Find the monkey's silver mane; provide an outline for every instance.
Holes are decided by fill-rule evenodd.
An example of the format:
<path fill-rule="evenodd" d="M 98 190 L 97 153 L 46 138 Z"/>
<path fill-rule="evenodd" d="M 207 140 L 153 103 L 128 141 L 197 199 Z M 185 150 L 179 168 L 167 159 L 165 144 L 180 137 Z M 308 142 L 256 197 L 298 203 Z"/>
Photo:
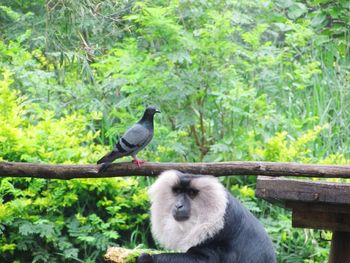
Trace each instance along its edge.
<path fill-rule="evenodd" d="M 169 249 L 178 250 L 183 252 L 187 251 L 190 247 L 195 246 L 212 237 L 224 227 L 224 216 L 227 204 L 227 194 L 225 189 L 218 179 L 212 176 L 207 176 L 193 177 L 190 184 L 194 188 L 200 191 L 191 204 L 191 215 L 188 220 L 179 222 L 175 220 L 172 214 L 172 209 L 174 202 L 174 195 L 171 189 L 179 183 L 179 172 L 171 170 L 163 172 L 149 190 L 149 194 L 151 201 L 151 221 L 153 237 L 163 246 Z"/>

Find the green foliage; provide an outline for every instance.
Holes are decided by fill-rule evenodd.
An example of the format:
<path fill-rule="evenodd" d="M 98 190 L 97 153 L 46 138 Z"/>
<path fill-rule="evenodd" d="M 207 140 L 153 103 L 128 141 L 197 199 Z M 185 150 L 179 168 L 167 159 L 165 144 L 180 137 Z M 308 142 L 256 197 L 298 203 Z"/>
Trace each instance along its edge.
<path fill-rule="evenodd" d="M 98 134 L 87 130 L 87 121 L 92 115 L 81 114 L 77 113 L 57 119 L 54 118 L 54 113 L 46 110 L 40 110 L 39 105 L 28 102 L 24 97 L 20 97 L 18 92 L 10 90 L 10 85 L 13 81 L 10 77 L 10 73 L 6 70 L 3 75 L 4 79 L 0 81 L 0 108 L 2 112 L 0 119 L 0 125 L 3 127 L 0 132 L 0 147 L 3 159 L 15 161 L 32 161 L 30 162 L 45 161 L 55 163 L 77 163 L 81 161 L 89 162 L 95 158 L 95 153 L 103 148 L 91 143 Z"/>
<path fill-rule="evenodd" d="M 2 236 L 0 248 L 3 252 L 0 257 L 5 262 L 10 262 L 16 259 L 26 262 L 30 261 L 37 262 L 74 262 L 78 259 L 91 262 L 100 262 L 109 245 L 118 244 L 127 245 L 132 236 L 138 231 L 145 233 L 149 231 L 147 221 L 148 217 L 147 210 L 147 200 L 145 192 L 139 185 L 138 181 L 131 178 L 127 180 L 120 179 L 110 180 L 103 179 L 95 180 L 76 180 L 69 182 L 55 180 L 51 181 L 37 179 L 25 180 L 3 179 L 0 196 L 3 202 L 0 206 L 0 220 Z M 146 240 L 136 239 L 135 242 L 146 242 Z"/>
<path fill-rule="evenodd" d="M 74 180 L 70 182 L 54 180 L 50 181 L 38 179 L 18 179 L 2 178 L 0 188 L 0 229 L 2 236 L 0 241 L 1 261 L 8 262 L 15 260 L 38 262 L 46 262 L 75 261 L 79 259 L 91 262 L 99 261 L 107 247 L 114 243 L 128 244 L 134 235 L 134 242 L 147 242 L 141 239 L 148 230 L 147 219 L 147 198 L 144 190 L 136 179 L 120 179 Z M 1 156 L 4 160 L 37 162 L 42 161 L 54 163 L 74 163 L 95 161 L 97 154 L 107 150 L 93 143 L 94 138 L 99 135 L 87 130 L 88 119 L 92 115 L 75 113 L 57 119 L 52 112 L 40 110 L 39 106 L 29 102 L 17 92 L 10 89 L 11 80 L 9 72 L 5 71 L 3 78 L 0 82 L 0 107 L 3 113 L 0 118 L 0 124 L 3 128 L 0 133 L 0 142 Z"/>
<path fill-rule="evenodd" d="M 253 150 L 252 154 L 255 158 L 259 159 L 272 161 L 291 162 L 297 162 L 308 163 L 315 160 L 312 159 L 312 155 L 310 149 L 310 143 L 316 140 L 320 133 L 324 129 L 328 127 L 326 126 L 322 127 L 318 126 L 311 130 L 310 130 L 296 138 L 291 138 L 291 135 L 287 140 L 288 132 L 283 132 L 277 133 L 274 137 L 270 138 L 268 142 L 264 145 L 264 149 L 259 148 Z"/>
<path fill-rule="evenodd" d="M 95 0 L 73 1 L 21 1 L 3 0 L 0 6 L 0 159 L 10 161 L 64 163 L 93 163 L 113 145 L 122 132 L 139 118 L 145 106 L 151 104 L 157 105 L 163 113 L 157 117 L 154 141 L 139 155 L 146 159 L 157 161 L 212 161 L 245 160 L 288 161 L 349 164 L 350 131 L 349 26 L 349 1 L 312 0 L 264 1 L 211 0 L 195 1 L 105 1 Z M 108 245 L 116 243 L 123 246 L 133 246 L 140 243 L 148 244 L 149 233 L 147 216 L 148 204 L 144 188 L 151 181 L 131 178 L 123 179 L 73 180 L 69 182 L 5 178 L 0 180 L 0 261 L 35 262 L 99 262 Z M 279 262 L 326 262 L 328 243 L 319 238 L 319 231 L 293 229 L 290 224 L 290 214 L 280 208 L 255 199 L 254 194 L 255 177 L 239 177 L 223 179 L 224 184 L 252 211 L 261 219 L 275 242 Z"/>

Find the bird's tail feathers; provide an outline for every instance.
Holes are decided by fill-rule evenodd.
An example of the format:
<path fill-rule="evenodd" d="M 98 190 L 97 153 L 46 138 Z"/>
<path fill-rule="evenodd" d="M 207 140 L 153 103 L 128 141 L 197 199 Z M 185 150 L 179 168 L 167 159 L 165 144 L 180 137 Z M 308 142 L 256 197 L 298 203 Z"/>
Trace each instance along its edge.
<path fill-rule="evenodd" d="M 112 150 L 114 151 L 112 151 L 103 157 L 101 159 L 97 161 L 97 164 L 106 163 L 110 163 L 112 162 L 119 157 L 121 157 L 121 156 L 120 152 L 116 151 Z"/>
<path fill-rule="evenodd" d="M 104 172 L 110 167 L 112 163 L 111 162 L 107 162 L 105 163 L 101 163 L 103 164 L 99 167 L 98 171 L 99 173 Z"/>

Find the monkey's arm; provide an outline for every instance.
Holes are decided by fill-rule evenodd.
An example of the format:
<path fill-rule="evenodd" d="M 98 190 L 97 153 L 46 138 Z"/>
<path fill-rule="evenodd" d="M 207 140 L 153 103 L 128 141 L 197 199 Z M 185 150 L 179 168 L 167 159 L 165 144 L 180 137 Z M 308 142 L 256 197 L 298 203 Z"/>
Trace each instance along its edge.
<path fill-rule="evenodd" d="M 166 253 L 153 255 L 151 256 L 147 254 L 142 255 L 138 258 L 137 263 L 180 263 L 178 262 L 185 263 L 220 263 L 221 261 L 218 252 L 212 249 L 203 247 L 204 248 L 192 248 L 185 253 Z"/>

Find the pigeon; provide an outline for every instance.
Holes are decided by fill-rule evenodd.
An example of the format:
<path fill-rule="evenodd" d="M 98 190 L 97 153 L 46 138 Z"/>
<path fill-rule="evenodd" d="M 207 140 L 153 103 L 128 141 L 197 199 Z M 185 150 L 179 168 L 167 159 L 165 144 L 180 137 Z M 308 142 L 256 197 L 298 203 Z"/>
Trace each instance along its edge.
<path fill-rule="evenodd" d="M 149 144 L 153 137 L 154 131 L 153 119 L 155 114 L 160 112 L 157 108 L 153 106 L 146 107 L 146 109 L 142 117 L 139 121 L 126 131 L 124 135 L 121 136 L 119 140 L 116 144 L 112 151 L 107 154 L 98 161 L 97 160 L 97 164 L 103 164 L 99 171 L 105 171 L 113 161 L 124 156 L 132 156 L 133 160 L 132 162 L 138 165 L 138 167 L 145 162 L 137 158 L 136 154 L 144 148 Z"/>

